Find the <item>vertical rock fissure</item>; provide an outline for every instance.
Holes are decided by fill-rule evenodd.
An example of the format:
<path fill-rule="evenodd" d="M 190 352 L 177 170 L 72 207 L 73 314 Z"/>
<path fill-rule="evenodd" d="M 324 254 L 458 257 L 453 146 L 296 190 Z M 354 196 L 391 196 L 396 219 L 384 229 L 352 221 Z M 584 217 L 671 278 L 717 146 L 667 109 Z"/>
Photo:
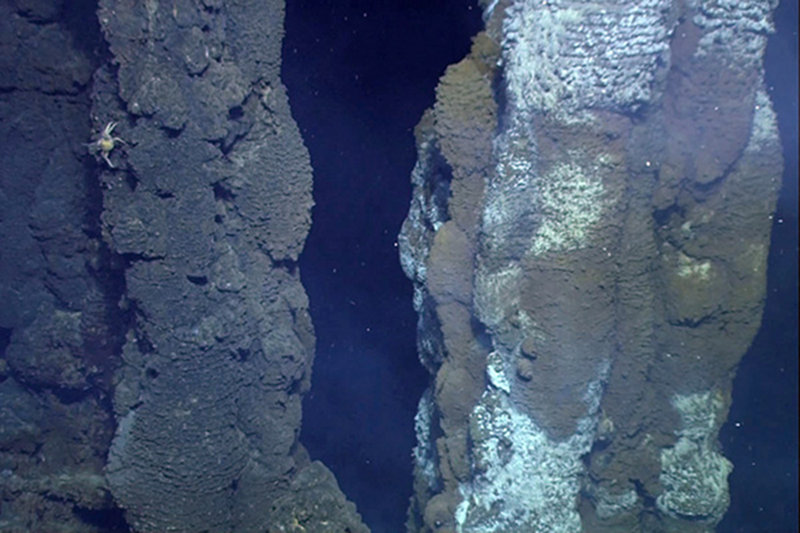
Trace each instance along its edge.
<path fill-rule="evenodd" d="M 414 124 L 433 99 L 433 89 L 445 66 L 466 52 L 469 40 L 481 21 L 474 2 L 313 2 L 301 1 L 287 3 L 287 34 L 283 70 L 293 110 L 309 150 L 314 171 L 314 221 L 300 263 L 319 343 L 311 392 L 305 399 L 301 442 L 334 471 L 345 493 L 356 502 L 367 524 L 376 532 L 403 530 L 411 484 L 409 452 L 414 442 L 414 413 L 427 378 L 415 354 L 415 315 L 410 301 L 411 286 L 397 262 L 397 233 L 406 211 L 410 190 L 407 177 L 414 164 Z M 425 172 L 436 176 L 428 182 L 431 208 L 446 217 L 452 177 L 448 163 L 431 143 Z M 431 224 L 446 222 L 442 217 Z"/>

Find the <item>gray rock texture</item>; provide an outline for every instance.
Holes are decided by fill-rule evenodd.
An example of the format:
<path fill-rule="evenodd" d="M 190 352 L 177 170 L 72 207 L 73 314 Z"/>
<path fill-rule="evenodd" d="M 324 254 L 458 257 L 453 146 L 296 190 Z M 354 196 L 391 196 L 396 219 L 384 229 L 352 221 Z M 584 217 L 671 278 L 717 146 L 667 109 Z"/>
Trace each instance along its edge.
<path fill-rule="evenodd" d="M 85 532 L 106 530 L 93 519 L 113 514 L 114 506 L 104 475 L 105 458 L 113 433 L 113 417 L 109 405 L 113 354 L 119 349 L 118 276 L 101 241 L 97 221 L 99 192 L 85 157 L 89 133 L 89 87 L 96 64 L 92 52 L 99 33 L 92 21 L 95 13 L 81 2 L 40 1 L 0 1 L 0 240 L 0 531 L 32 531 Z"/>
<path fill-rule="evenodd" d="M 312 178 L 309 157 L 290 114 L 286 92 L 279 78 L 283 17 L 283 1 L 74 1 L 11 0 L 0 2 L 0 326 L 0 531 L 202 531 L 365 532 L 366 528 L 326 467 L 310 459 L 299 442 L 302 394 L 308 391 L 315 339 L 297 264 L 310 224 Z"/>
<path fill-rule="evenodd" d="M 92 114 L 95 131 L 100 132 L 110 121 L 118 124 L 113 134 L 123 140 L 104 151 L 110 161 L 99 158 L 103 196 L 102 229 L 111 249 L 125 259 L 125 304 L 132 315 L 115 384 L 114 409 L 118 424 L 108 457 L 107 476 L 112 491 L 134 529 L 142 531 L 365 531 L 353 505 L 347 502 L 325 467 L 310 461 L 297 440 L 301 421 L 301 395 L 308 390 L 315 339 L 296 262 L 309 228 L 312 179 L 308 155 L 289 110 L 286 92 L 279 78 L 283 2 L 122 2 L 100 0 L 98 17 L 112 60 L 95 74 Z"/>
<path fill-rule="evenodd" d="M 408 525 L 409 531 L 688 532 L 713 530 L 727 509 L 730 463 L 720 454 L 716 435 L 728 412 L 733 374 L 759 326 L 764 297 L 769 233 L 782 167 L 774 113 L 763 85 L 762 58 L 774 6 L 771 2 L 594 2 L 498 0 L 484 3 L 486 31 L 476 36 L 470 56 L 447 69 L 438 86 L 436 103 L 417 126 L 418 162 L 411 176 L 415 192 L 400 237 L 402 265 L 415 286 L 420 359 L 433 376 L 418 412 L 415 483 Z"/>

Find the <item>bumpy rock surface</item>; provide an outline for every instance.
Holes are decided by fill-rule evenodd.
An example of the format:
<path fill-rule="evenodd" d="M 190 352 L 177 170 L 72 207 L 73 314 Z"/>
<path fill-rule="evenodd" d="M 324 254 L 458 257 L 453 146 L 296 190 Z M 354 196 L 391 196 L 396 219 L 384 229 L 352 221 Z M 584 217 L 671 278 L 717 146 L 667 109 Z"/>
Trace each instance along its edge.
<path fill-rule="evenodd" d="M 122 2 L 13 0 L 0 3 L 0 346 L 0 531 L 267 531 L 362 532 L 367 530 L 325 466 L 311 461 L 298 441 L 302 393 L 308 391 L 315 337 L 296 263 L 309 229 L 312 181 L 308 155 L 290 114 L 285 90 L 279 79 L 283 2 L 158 1 Z M 99 142 L 104 130 L 117 139 Z"/>
<path fill-rule="evenodd" d="M 419 158 L 412 176 L 415 194 L 400 236 L 402 265 L 415 286 L 414 303 L 419 315 L 419 356 L 433 377 L 417 413 L 415 493 L 409 515 L 409 531 L 576 531 L 711 531 L 727 509 L 729 463 L 719 452 L 716 436 L 729 408 L 732 374 L 759 326 L 763 301 L 771 213 L 774 209 L 782 166 L 774 114 L 763 85 L 762 56 L 770 26 L 771 2 L 594 2 L 498 0 L 485 3 L 486 30 L 475 38 L 472 53 L 442 76 L 435 106 L 423 118 L 417 130 Z"/>
<path fill-rule="evenodd" d="M 108 153 L 113 169 L 101 159 L 103 195 L 102 229 L 111 249 L 125 259 L 125 304 L 134 317 L 122 351 L 123 366 L 117 374 L 114 407 L 119 424 L 109 453 L 107 476 L 113 493 L 134 529 L 145 531 L 364 531 L 359 518 L 323 465 L 311 463 L 297 441 L 301 416 L 301 395 L 308 390 L 315 339 L 296 262 L 309 228 L 312 184 L 308 155 L 289 111 L 287 96 L 279 78 L 283 2 L 121 2 L 101 0 L 97 14 L 113 61 L 95 74 L 92 113 L 97 132 L 112 120 L 122 141 Z"/>
<path fill-rule="evenodd" d="M 100 37 L 93 11 L 82 2 L 41 1 L 0 1 L 0 236 L 0 531 L 109 531 L 120 521 L 103 474 L 105 458 L 113 432 L 113 416 L 109 407 L 111 356 L 119 347 L 118 278 L 101 243 L 97 218 L 98 189 L 87 164 L 85 144 L 89 137 L 89 87 L 95 64 L 92 53 Z"/>

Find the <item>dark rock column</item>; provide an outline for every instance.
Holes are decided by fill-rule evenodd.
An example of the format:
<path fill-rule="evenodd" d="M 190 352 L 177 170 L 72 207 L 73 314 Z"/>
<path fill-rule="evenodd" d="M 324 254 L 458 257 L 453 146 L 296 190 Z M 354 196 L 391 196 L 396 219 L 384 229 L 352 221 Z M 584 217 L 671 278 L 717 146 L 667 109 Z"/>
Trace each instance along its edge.
<path fill-rule="evenodd" d="M 110 403 L 113 356 L 119 349 L 119 324 L 123 318 L 117 307 L 121 281 L 101 243 L 97 218 L 98 190 L 84 146 L 89 138 L 90 81 L 97 61 L 94 55 L 100 38 L 91 2 L 36 1 L 0 1 L 0 531 L 106 531 L 124 522 L 115 510 L 102 469 L 114 429 Z"/>
<path fill-rule="evenodd" d="M 646 2 L 485 2 L 486 32 L 477 37 L 470 57 L 447 70 L 437 91 L 437 102 L 418 127 L 419 160 L 413 175 L 414 197 L 400 237 L 402 265 L 415 283 L 420 358 L 434 377 L 417 416 L 416 480 L 409 525 L 412 531 L 711 531 L 727 509 L 729 463 L 719 452 L 716 435 L 728 412 L 733 372 L 759 326 L 764 294 L 769 231 L 782 167 L 774 115 L 763 85 L 762 56 L 770 23 L 770 2 L 741 2 L 720 7 L 655 0 Z"/>
<path fill-rule="evenodd" d="M 124 363 L 117 376 L 114 404 L 118 425 L 108 459 L 107 476 L 113 493 L 134 529 L 145 531 L 365 531 L 352 504 L 345 500 L 331 474 L 320 463 L 311 463 L 297 440 L 301 418 L 301 397 L 308 389 L 314 349 L 314 335 L 296 262 L 310 225 L 312 181 L 308 155 L 289 110 L 286 92 L 279 78 L 283 14 L 282 1 L 125 2 L 101 0 L 97 14 L 111 54 L 111 62 L 95 74 L 92 117 L 97 134 L 112 123 L 117 140 L 95 146 L 98 164 L 103 166 L 103 233 L 112 250 L 125 260 L 125 305 L 134 318 L 121 355 Z"/>

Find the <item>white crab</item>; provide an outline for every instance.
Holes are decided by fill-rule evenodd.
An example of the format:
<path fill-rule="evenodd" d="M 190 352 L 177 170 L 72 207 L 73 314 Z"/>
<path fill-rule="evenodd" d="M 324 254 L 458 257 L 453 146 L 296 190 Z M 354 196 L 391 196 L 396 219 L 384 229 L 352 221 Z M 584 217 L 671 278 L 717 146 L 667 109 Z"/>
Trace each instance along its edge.
<path fill-rule="evenodd" d="M 127 143 L 122 139 L 113 135 L 113 132 L 118 123 L 111 120 L 104 128 L 97 138 L 89 144 L 90 152 L 95 156 L 99 155 L 108 165 L 111 169 L 116 168 L 109 158 L 111 151 L 119 144 L 127 145 Z"/>

